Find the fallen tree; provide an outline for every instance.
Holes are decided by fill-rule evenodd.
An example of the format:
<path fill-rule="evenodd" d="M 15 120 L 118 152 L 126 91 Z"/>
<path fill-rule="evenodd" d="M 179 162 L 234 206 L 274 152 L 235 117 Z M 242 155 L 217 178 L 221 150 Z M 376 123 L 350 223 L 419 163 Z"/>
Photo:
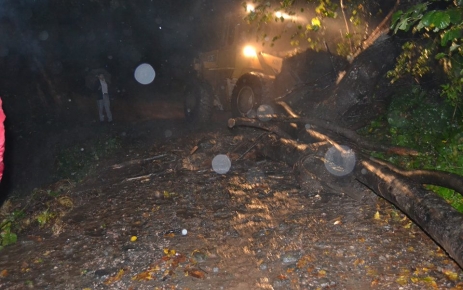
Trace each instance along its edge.
<path fill-rule="evenodd" d="M 270 132 L 260 139 L 257 148 L 261 154 L 271 159 L 283 161 L 294 168 L 296 177 L 302 189 L 319 194 L 334 192 L 344 193 L 353 198 L 361 200 L 373 192 L 392 203 L 415 222 L 435 241 L 463 268 L 463 215 L 432 191 L 426 189 L 423 185 L 435 185 L 452 189 L 463 195 L 463 177 L 452 173 L 432 170 L 417 170 L 407 171 L 385 161 L 372 158 L 370 152 L 375 151 L 390 154 L 415 156 L 420 153 L 410 149 L 371 142 L 358 135 L 354 130 L 363 127 L 386 110 L 397 88 L 392 86 L 385 74 L 394 68 L 403 40 L 387 36 L 389 19 L 399 4 L 399 0 L 379 28 L 365 50 L 358 54 L 348 66 L 331 56 L 308 51 L 284 61 L 292 68 L 291 74 L 281 74 L 275 79 L 277 97 L 272 105 L 278 113 L 270 122 L 241 118 L 230 119 L 228 123 L 229 127 L 246 126 L 257 128 Z M 294 74 L 299 77 L 293 79 L 292 88 L 288 90 L 288 82 Z M 328 77 L 324 77 L 324 71 L 329 71 Z M 331 72 L 327 67 L 331 63 Z"/>
<path fill-rule="evenodd" d="M 361 145 L 370 144 L 350 131 L 331 124 L 316 129 L 312 126 L 307 126 L 306 119 L 292 120 L 304 126 L 303 132 L 311 138 L 311 143 L 304 143 L 288 138 L 289 134 L 281 130 L 278 122 L 266 123 L 250 119 L 238 118 L 229 120 L 228 124 L 230 128 L 238 126 L 250 126 L 272 132 L 261 139 L 257 148 L 262 155 L 275 160 L 281 160 L 294 167 L 296 177 L 302 189 L 312 192 L 323 193 L 328 189 L 332 192 L 340 192 L 357 199 L 363 198 L 372 191 L 393 204 L 408 216 L 419 226 L 435 241 L 463 268 L 463 215 L 450 206 L 445 200 L 434 193 L 424 188 L 422 184 L 433 184 L 454 189 L 461 194 L 463 190 L 463 177 L 446 172 L 422 170 L 408 171 L 399 168 L 387 162 L 371 158 L 366 153 Z M 395 152 L 415 152 L 395 147 Z M 324 125 L 325 121 L 312 118 L 313 122 Z M 392 152 L 385 146 L 380 146 L 376 149 Z M 335 134 L 341 132 L 345 134 Z"/>

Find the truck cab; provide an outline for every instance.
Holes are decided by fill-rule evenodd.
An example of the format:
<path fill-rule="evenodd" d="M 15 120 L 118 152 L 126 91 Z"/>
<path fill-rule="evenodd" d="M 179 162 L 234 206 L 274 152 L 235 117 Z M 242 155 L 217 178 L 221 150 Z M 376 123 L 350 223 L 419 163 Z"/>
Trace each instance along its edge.
<path fill-rule="evenodd" d="M 187 121 L 192 124 L 206 123 L 210 117 L 212 108 L 216 107 L 221 110 L 231 110 L 234 116 L 246 116 L 254 111 L 261 105 L 275 78 L 281 72 L 283 58 L 263 51 L 263 47 L 255 41 L 255 36 L 247 33 L 245 23 L 234 15 L 229 14 L 224 18 L 222 35 L 219 48 L 201 53 L 195 58 L 193 63 L 197 76 L 195 83 L 190 83 L 185 93 L 185 113 Z"/>

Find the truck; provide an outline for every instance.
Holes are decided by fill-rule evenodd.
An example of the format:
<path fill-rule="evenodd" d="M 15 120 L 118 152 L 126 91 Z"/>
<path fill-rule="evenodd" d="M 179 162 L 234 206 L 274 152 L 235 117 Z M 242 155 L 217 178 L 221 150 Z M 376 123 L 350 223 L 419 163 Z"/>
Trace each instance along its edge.
<path fill-rule="evenodd" d="M 217 49 L 201 53 L 193 62 L 193 67 L 197 77 L 188 83 L 184 92 L 184 111 L 187 124 L 194 128 L 201 127 L 210 121 L 214 106 L 221 110 L 231 111 L 233 117 L 255 117 L 259 108 L 263 105 L 268 108 L 267 113 L 272 114 L 275 108 L 275 99 L 281 97 L 280 92 L 296 91 L 294 86 L 299 86 L 298 95 L 302 96 L 310 90 L 317 90 L 319 85 L 327 86 L 332 85 L 337 73 L 332 65 L 333 57 L 326 45 L 326 51 L 314 51 L 303 53 L 298 56 L 294 48 L 288 50 L 288 45 L 278 46 L 264 45 L 255 41 L 256 35 L 249 34 L 245 23 L 241 23 L 234 15 L 228 15 L 224 20 L 224 24 L 221 42 Z M 314 84 L 307 87 L 308 80 Z M 292 60 L 284 56 L 293 55 Z M 290 44 L 283 40 L 279 43 Z M 267 48 L 271 53 L 265 51 Z"/>

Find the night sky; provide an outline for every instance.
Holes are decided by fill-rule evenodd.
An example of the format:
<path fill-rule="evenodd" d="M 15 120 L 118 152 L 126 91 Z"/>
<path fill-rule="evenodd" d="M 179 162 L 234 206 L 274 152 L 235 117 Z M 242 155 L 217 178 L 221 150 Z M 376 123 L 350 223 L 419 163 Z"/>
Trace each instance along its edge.
<path fill-rule="evenodd" d="M 57 0 L 29 1 L 4 1 L 0 9 L 0 64 L 3 68 L 1 76 L 16 77 L 29 69 L 33 74 L 38 68 L 33 63 L 35 58 L 54 74 L 75 73 L 79 70 L 104 66 L 119 70 L 133 69 L 139 62 L 149 62 L 162 74 L 162 65 L 169 61 L 174 62 L 171 66 L 179 66 L 179 56 L 191 58 L 197 51 L 208 46 L 215 36 L 209 30 L 215 26 L 213 22 L 219 13 L 227 9 L 233 1 L 90 1 L 65 1 Z M 236 10 L 242 9 L 238 4 Z"/>

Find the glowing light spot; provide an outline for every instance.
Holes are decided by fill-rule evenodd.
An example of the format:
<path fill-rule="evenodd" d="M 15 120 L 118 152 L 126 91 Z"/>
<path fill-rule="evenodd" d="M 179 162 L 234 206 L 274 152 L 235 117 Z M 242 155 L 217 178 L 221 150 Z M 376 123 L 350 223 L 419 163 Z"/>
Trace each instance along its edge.
<path fill-rule="evenodd" d="M 249 45 L 243 48 L 243 53 L 245 57 L 257 57 L 257 54 L 255 48 Z"/>
<path fill-rule="evenodd" d="M 255 10 L 255 9 L 254 5 L 250 4 L 247 4 L 246 8 L 246 12 L 254 12 Z"/>
<path fill-rule="evenodd" d="M 135 71 L 134 76 L 137 81 L 141 84 L 145 84 L 143 85 L 149 84 L 154 80 L 155 76 L 155 72 L 153 68 L 150 64 L 144 63 L 138 66 Z"/>
<path fill-rule="evenodd" d="M 230 170 L 231 166 L 231 162 L 227 155 L 222 154 L 218 154 L 220 155 L 215 156 L 212 161 L 212 167 L 215 172 L 219 174 L 225 174 Z"/>
<path fill-rule="evenodd" d="M 356 161 L 355 152 L 347 146 L 341 144 L 341 148 L 331 147 L 325 155 L 325 166 L 328 171 L 332 174 L 336 176 L 344 176 L 352 172 L 355 166 Z"/>

